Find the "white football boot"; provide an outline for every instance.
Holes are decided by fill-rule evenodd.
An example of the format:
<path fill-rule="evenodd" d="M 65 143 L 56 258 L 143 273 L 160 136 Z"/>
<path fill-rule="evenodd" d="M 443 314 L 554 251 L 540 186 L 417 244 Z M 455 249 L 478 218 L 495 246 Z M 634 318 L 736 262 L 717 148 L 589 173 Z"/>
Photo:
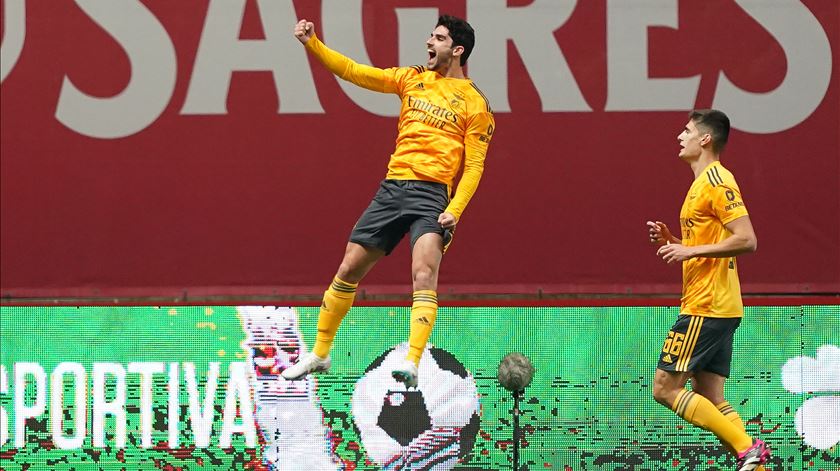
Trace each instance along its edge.
<path fill-rule="evenodd" d="M 392 370 L 392 375 L 397 381 L 405 384 L 406 388 L 417 388 L 418 384 L 418 368 L 412 360 L 405 359 Z"/>
<path fill-rule="evenodd" d="M 330 357 L 325 358 L 321 358 L 311 352 L 305 354 L 293 365 L 283 371 L 281 375 L 284 379 L 293 381 L 302 379 L 311 373 L 324 372 L 328 371 L 331 365 Z"/>

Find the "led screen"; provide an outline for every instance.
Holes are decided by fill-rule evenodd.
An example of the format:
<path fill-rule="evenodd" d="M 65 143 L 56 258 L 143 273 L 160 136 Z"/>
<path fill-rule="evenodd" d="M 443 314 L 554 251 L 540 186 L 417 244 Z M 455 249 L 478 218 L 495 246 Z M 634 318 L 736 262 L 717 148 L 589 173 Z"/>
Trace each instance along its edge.
<path fill-rule="evenodd" d="M 731 469 L 735 463 L 710 433 L 693 428 L 651 398 L 652 375 L 666 334 L 678 311 L 672 307 L 441 307 L 429 347 L 421 360 L 419 389 L 407 390 L 391 378 L 389 364 L 403 356 L 408 330 L 409 307 L 355 307 L 344 321 L 333 348 L 331 371 L 306 381 L 285 382 L 277 374 L 314 340 L 318 311 L 315 307 L 189 306 L 177 307 L 0 307 L 0 470 L 260 469 L 265 470 L 378 469 L 509 470 L 512 453 L 512 397 L 495 379 L 500 358 L 511 351 L 523 352 L 537 370 L 522 399 L 520 463 L 532 469 L 586 470 Z M 836 306 L 750 306 L 737 333 L 732 375 L 727 384 L 727 398 L 743 418 L 749 434 L 762 437 L 773 449 L 769 470 L 826 470 L 840 467 L 838 417 L 840 406 L 840 309 Z"/>

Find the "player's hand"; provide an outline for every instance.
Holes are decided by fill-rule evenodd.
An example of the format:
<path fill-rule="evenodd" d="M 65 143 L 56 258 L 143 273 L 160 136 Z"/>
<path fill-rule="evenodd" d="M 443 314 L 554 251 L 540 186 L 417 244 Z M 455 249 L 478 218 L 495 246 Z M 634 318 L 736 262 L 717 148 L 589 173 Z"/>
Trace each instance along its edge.
<path fill-rule="evenodd" d="M 672 242 L 674 238 L 667 226 L 663 223 L 659 221 L 654 222 L 652 221 L 647 221 L 646 223 L 648 227 L 649 235 L 649 239 L 651 243 L 659 245 L 667 244 Z"/>
<path fill-rule="evenodd" d="M 676 262 L 681 262 L 689 259 L 693 257 L 692 248 L 678 243 L 668 243 L 660 247 L 657 251 L 657 255 L 661 257 L 666 263 L 670 264 Z"/>
<path fill-rule="evenodd" d="M 295 26 L 294 31 L 294 35 L 302 44 L 306 44 L 314 35 L 314 23 L 310 22 L 305 19 L 301 19 Z"/>
<path fill-rule="evenodd" d="M 454 228 L 458 221 L 456 217 L 452 214 L 448 212 L 444 212 L 439 215 L 438 219 L 438 223 L 445 229 L 450 229 Z"/>

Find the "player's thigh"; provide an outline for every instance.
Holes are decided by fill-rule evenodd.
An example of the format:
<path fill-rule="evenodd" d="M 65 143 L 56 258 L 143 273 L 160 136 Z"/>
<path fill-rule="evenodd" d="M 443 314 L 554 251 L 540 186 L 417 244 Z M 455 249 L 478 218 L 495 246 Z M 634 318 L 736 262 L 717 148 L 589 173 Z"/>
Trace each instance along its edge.
<path fill-rule="evenodd" d="M 412 220 L 410 227 L 412 253 L 414 253 L 415 247 L 419 239 L 430 233 L 439 235 L 442 241 L 441 252 L 445 251 L 446 246 L 450 243 L 454 230 L 445 230 L 438 221 L 439 216 L 445 211 L 449 201 L 447 186 L 439 183 L 415 181 L 410 184 L 407 194 L 405 212 Z"/>
<path fill-rule="evenodd" d="M 702 371 L 714 374 L 724 378 L 728 378 L 730 374 L 734 345 L 734 334 L 741 322 L 741 318 L 731 318 L 727 319 L 716 319 L 712 321 L 718 324 L 716 327 L 718 334 L 714 337 L 717 339 L 718 345 L 716 350 L 703 365 Z"/>
<path fill-rule="evenodd" d="M 411 219 L 403 216 L 406 191 L 405 186 L 407 182 L 396 180 L 384 180 L 374 198 L 355 224 L 350 236 L 350 242 L 369 248 L 374 248 L 383 251 L 385 255 L 390 254 L 408 231 Z"/>
<path fill-rule="evenodd" d="M 421 270 L 424 267 L 437 271 L 441 263 L 443 252 L 443 245 L 442 238 L 440 234 L 430 232 L 419 237 L 412 248 L 412 267 L 416 267 Z"/>

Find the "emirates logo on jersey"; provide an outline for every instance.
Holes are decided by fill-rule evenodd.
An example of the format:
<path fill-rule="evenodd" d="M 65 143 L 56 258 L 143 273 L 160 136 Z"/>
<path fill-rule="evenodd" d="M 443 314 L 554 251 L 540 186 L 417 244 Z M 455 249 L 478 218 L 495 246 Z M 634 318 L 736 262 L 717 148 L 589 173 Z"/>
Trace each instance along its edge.
<path fill-rule="evenodd" d="M 418 98 L 408 95 L 406 98 L 406 103 L 410 109 L 407 115 L 408 117 L 442 130 L 447 123 L 457 124 L 458 119 L 458 115 L 450 109 L 439 106 Z"/>

